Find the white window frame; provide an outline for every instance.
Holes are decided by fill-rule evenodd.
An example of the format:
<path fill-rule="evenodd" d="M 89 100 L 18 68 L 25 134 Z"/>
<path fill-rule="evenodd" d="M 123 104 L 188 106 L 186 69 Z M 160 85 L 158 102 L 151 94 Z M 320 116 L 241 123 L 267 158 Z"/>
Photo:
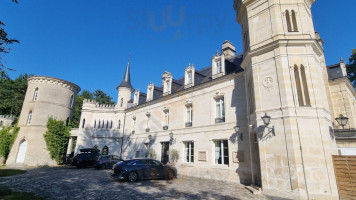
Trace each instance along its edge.
<path fill-rule="evenodd" d="M 223 96 L 216 99 L 216 118 L 225 118 L 225 105 L 224 98 Z"/>
<path fill-rule="evenodd" d="M 188 105 L 187 107 L 186 105 L 186 110 L 187 108 L 186 113 L 186 119 L 187 117 L 186 121 L 188 124 L 188 122 L 192 123 L 192 105 Z"/>
<path fill-rule="evenodd" d="M 164 126 L 169 126 L 169 110 L 165 110 L 167 111 L 164 111 Z"/>
<path fill-rule="evenodd" d="M 230 164 L 229 151 L 229 146 L 228 141 L 227 139 L 224 139 L 220 140 L 214 140 L 215 163 L 217 165 L 228 165 Z M 217 144 L 220 144 L 219 150 L 221 151 L 217 153 Z M 224 150 L 224 148 L 227 148 L 227 155 L 225 155 Z M 224 146 L 224 141 L 228 142 L 227 143 L 227 147 Z M 219 158 L 221 158 L 221 163 L 219 163 Z M 227 158 L 227 163 L 225 163 L 225 158 Z"/>
<path fill-rule="evenodd" d="M 192 73 L 192 71 L 188 72 L 187 76 L 188 74 L 188 84 L 192 84 L 193 83 L 192 76 L 193 78 Z"/>
<path fill-rule="evenodd" d="M 34 93 L 33 100 L 33 101 L 37 101 L 39 89 L 37 88 L 36 88 Z"/>
<path fill-rule="evenodd" d="M 187 141 L 185 142 L 184 143 L 184 162 L 187 163 L 194 163 L 194 142 L 192 141 Z"/>
<path fill-rule="evenodd" d="M 220 58 L 216 60 L 216 74 L 219 74 L 223 72 L 222 69 L 222 59 Z"/>
<path fill-rule="evenodd" d="M 27 122 L 26 123 L 27 125 L 31 125 L 32 115 L 33 115 L 31 110 L 28 114 Z"/>

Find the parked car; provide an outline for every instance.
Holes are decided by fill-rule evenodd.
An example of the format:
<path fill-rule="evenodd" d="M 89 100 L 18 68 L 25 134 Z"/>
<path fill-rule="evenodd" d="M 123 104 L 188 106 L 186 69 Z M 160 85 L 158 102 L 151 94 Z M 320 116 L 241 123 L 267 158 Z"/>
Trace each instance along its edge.
<path fill-rule="evenodd" d="M 92 148 L 88 148 L 86 149 L 80 149 L 80 151 L 81 153 L 76 155 L 72 160 L 71 165 L 75 165 L 77 168 L 88 167 L 93 167 L 97 159 L 100 155 L 99 150 Z"/>
<path fill-rule="evenodd" d="M 120 156 L 112 155 L 101 155 L 97 160 L 94 167 L 97 169 L 102 169 L 107 168 L 111 169 L 113 165 L 124 160 L 119 157 Z"/>
<path fill-rule="evenodd" d="M 139 179 L 158 179 L 163 178 L 171 180 L 177 176 L 177 170 L 176 168 L 162 163 L 156 160 L 145 158 L 143 159 L 133 159 L 119 162 L 113 166 L 111 172 L 111 176 L 119 179 L 120 180 L 127 180 L 133 182 Z"/>

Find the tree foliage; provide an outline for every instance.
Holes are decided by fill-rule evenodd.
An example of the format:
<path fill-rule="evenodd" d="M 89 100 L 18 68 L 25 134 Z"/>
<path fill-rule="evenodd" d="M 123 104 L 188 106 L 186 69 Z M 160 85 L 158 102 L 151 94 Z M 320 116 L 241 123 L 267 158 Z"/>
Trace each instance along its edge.
<path fill-rule="evenodd" d="M 13 144 L 15 141 L 18 133 L 20 129 L 16 124 L 14 127 L 2 127 L 4 128 L 0 130 L 0 157 L 3 157 L 4 159 L 4 163 L 7 159 Z M 2 164 L 1 162 L 0 164 Z"/>
<path fill-rule="evenodd" d="M 19 41 L 17 39 L 9 38 L 7 33 L 4 28 L 5 24 L 4 22 L 0 21 L 0 73 L 4 73 L 2 72 L 6 70 L 4 69 L 14 70 L 10 68 L 6 68 L 3 62 L 3 60 L 2 58 L 4 53 L 9 53 L 11 49 L 7 46 L 15 43 L 19 43 Z"/>
<path fill-rule="evenodd" d="M 13 80 L 6 76 L 0 76 L 0 114 L 3 115 L 10 115 L 19 116 L 19 115 L 21 111 L 27 88 L 27 78 L 30 77 L 26 74 L 24 74 Z"/>
<path fill-rule="evenodd" d="M 349 58 L 349 64 L 347 64 L 347 69 L 348 77 L 353 86 L 356 87 L 356 49 L 354 49 L 352 50 L 352 54 Z"/>
<path fill-rule="evenodd" d="M 63 164 L 67 149 L 68 144 L 68 140 L 70 136 L 70 133 L 71 127 L 65 126 L 65 124 L 63 121 L 59 121 L 53 118 L 49 118 L 47 124 L 47 130 L 44 136 L 46 143 L 48 151 L 49 150 L 51 158 L 55 160 L 58 164 Z"/>
<path fill-rule="evenodd" d="M 112 97 L 111 97 L 104 92 L 99 89 L 92 93 L 91 92 L 87 90 L 83 90 L 81 94 L 77 96 L 75 103 L 73 116 L 71 121 L 70 124 L 73 128 L 77 128 L 79 127 L 81 112 L 82 107 L 84 98 L 85 99 L 89 99 L 97 101 L 100 104 L 113 104 L 116 102 L 111 101 Z"/>

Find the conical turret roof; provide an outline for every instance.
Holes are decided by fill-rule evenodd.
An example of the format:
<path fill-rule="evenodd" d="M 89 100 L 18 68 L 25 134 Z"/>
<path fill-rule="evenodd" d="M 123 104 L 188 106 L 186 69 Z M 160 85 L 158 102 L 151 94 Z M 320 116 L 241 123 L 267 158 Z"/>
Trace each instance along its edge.
<path fill-rule="evenodd" d="M 129 60 L 126 68 L 125 74 L 122 81 L 118 87 L 116 88 L 122 87 L 131 88 L 129 89 L 134 90 L 131 84 L 130 77 L 130 62 Z"/>

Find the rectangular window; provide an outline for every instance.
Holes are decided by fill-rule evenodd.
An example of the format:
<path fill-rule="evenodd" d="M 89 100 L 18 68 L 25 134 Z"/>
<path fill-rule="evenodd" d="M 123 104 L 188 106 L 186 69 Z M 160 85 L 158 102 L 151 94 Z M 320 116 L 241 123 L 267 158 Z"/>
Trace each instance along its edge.
<path fill-rule="evenodd" d="M 164 116 L 164 121 L 163 128 L 164 130 L 168 130 L 169 122 L 169 111 L 168 110 L 164 112 L 165 118 Z"/>
<path fill-rule="evenodd" d="M 217 99 L 216 100 L 216 123 L 225 122 L 225 116 L 224 101 L 224 97 L 222 97 Z"/>
<path fill-rule="evenodd" d="M 186 163 L 193 163 L 194 161 L 194 142 L 184 142 L 185 147 L 184 152 L 184 159 Z"/>
<path fill-rule="evenodd" d="M 219 61 L 218 59 L 216 63 L 217 67 L 217 74 L 221 73 L 222 71 L 222 66 L 221 59 L 219 59 Z"/>
<path fill-rule="evenodd" d="M 191 106 L 187 106 L 186 117 L 186 127 L 191 127 L 192 125 L 192 106 L 190 105 Z"/>
<path fill-rule="evenodd" d="M 228 140 L 216 140 L 218 141 L 214 141 L 215 147 L 215 164 L 228 165 L 229 165 L 229 157 L 228 144 Z"/>
<path fill-rule="evenodd" d="M 188 84 L 191 84 L 192 82 L 192 73 L 190 71 L 188 74 Z"/>

